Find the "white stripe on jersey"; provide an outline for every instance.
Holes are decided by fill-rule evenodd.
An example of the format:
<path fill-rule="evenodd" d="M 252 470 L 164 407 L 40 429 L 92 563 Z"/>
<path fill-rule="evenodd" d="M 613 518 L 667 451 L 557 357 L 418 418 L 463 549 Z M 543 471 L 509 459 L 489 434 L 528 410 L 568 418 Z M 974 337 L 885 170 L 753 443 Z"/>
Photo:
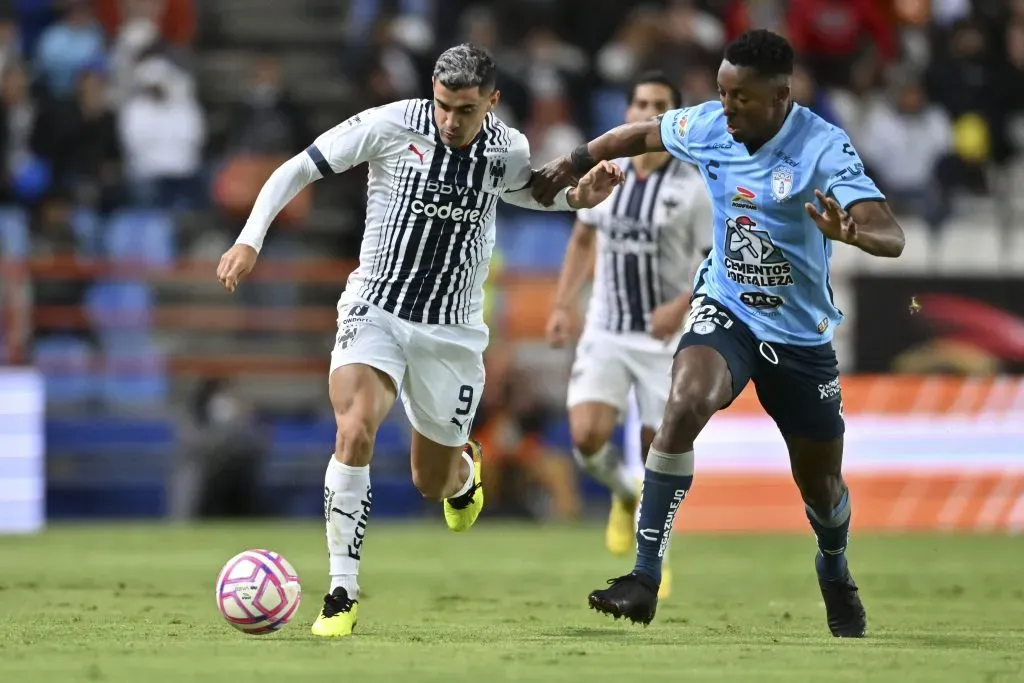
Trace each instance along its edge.
<path fill-rule="evenodd" d="M 701 250 L 711 243 L 711 219 L 710 204 L 704 184 L 695 168 L 674 159 L 645 178 L 640 177 L 628 159 L 615 160 L 626 173 L 625 182 L 615 190 L 611 197 L 595 208 L 578 212 L 579 219 L 598 229 L 598 249 L 593 292 L 587 314 L 587 324 L 613 332 L 650 332 L 653 310 L 689 290 L 694 270 L 703 257 Z"/>
<path fill-rule="evenodd" d="M 364 299 L 401 318 L 415 322 L 435 324 L 468 324 L 482 321 L 483 287 L 494 242 L 494 222 L 497 202 L 507 183 L 518 183 L 529 174 L 529 147 L 524 136 L 488 113 L 479 136 L 460 151 L 442 144 L 434 122 L 433 102 L 426 100 L 407 100 L 364 112 L 320 137 L 308 152 L 324 175 L 346 169 L 364 160 L 369 163 L 366 222 L 358 268 L 349 276 L 349 287 Z"/>

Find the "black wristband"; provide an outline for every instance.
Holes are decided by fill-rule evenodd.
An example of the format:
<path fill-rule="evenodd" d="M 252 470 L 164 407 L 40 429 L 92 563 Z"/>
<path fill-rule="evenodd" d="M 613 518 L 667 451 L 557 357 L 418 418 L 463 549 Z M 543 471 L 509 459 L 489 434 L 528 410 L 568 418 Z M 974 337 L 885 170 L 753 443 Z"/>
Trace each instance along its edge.
<path fill-rule="evenodd" d="M 589 151 L 587 143 L 584 143 L 573 150 L 570 155 L 570 159 L 575 171 L 581 175 L 586 173 L 598 164 L 593 158 Z"/>

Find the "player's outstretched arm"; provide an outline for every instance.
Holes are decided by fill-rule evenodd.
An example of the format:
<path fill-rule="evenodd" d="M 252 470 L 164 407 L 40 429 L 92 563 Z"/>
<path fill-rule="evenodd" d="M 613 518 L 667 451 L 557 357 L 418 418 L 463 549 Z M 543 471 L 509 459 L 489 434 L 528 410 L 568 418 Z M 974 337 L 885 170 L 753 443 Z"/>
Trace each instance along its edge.
<path fill-rule="evenodd" d="M 532 185 L 533 198 L 545 206 L 550 205 L 559 191 L 568 186 L 573 185 L 600 162 L 619 158 L 636 156 L 649 152 L 666 151 L 661 135 L 661 117 L 647 121 L 621 125 L 593 140 L 576 148 L 571 154 L 555 159 L 547 164 L 535 174 Z"/>
<path fill-rule="evenodd" d="M 596 228 L 577 218 L 567 249 L 556 289 L 554 306 L 547 323 L 546 334 L 549 344 L 558 349 L 567 343 L 571 335 L 576 304 L 593 262 L 596 242 Z"/>
<path fill-rule="evenodd" d="M 532 194 L 532 186 L 538 172 L 534 171 L 527 186 L 519 190 L 505 192 L 501 196 L 504 201 L 525 208 L 536 210 L 551 210 L 566 211 L 593 208 L 609 197 L 615 187 L 623 182 L 625 175 L 620 167 L 610 162 L 601 162 L 587 172 L 576 187 L 563 186 L 555 195 L 552 202 L 544 204 L 536 200 Z"/>
<path fill-rule="evenodd" d="M 849 207 L 849 212 L 845 211 L 834 198 L 828 197 L 818 189 L 814 192 L 822 207 L 820 211 L 811 203 L 805 204 L 805 210 L 826 237 L 855 246 L 874 256 L 895 258 L 900 256 L 905 246 L 905 235 L 887 202 L 880 200 L 869 200 L 861 201 Z"/>
<path fill-rule="evenodd" d="M 316 165 L 307 152 L 302 152 L 284 163 L 273 172 L 261 189 L 245 226 L 234 244 L 221 258 L 217 271 L 217 278 L 225 288 L 233 292 L 241 280 L 252 271 L 271 223 L 285 206 L 303 189 L 320 176 Z"/>

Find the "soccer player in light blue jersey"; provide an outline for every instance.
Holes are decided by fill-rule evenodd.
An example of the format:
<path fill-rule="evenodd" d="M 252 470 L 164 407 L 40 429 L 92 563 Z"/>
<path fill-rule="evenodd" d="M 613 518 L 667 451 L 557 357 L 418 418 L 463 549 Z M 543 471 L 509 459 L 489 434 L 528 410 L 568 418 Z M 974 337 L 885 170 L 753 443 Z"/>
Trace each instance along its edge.
<path fill-rule="evenodd" d="M 859 638 L 866 632 L 866 615 L 845 556 L 851 513 L 850 495 L 841 472 L 844 426 L 837 360 L 830 340 L 843 315 L 835 305 L 829 283 L 829 261 L 834 240 L 850 244 L 879 257 L 899 257 L 904 247 L 903 231 L 862 164 L 846 133 L 792 101 L 790 86 L 794 55 L 787 40 L 767 30 L 746 32 L 727 47 L 718 74 L 720 101 L 670 111 L 651 121 L 620 126 L 545 166 L 533 179 L 533 195 L 543 204 L 600 161 L 664 150 L 700 168 L 714 207 L 714 247 L 695 278 L 692 305 L 673 364 L 671 395 L 647 460 L 637 533 L 637 557 L 634 571 L 589 594 L 590 605 L 601 612 L 647 624 L 655 617 L 662 562 L 677 511 L 693 481 L 695 439 L 714 413 L 727 407 L 751 380 L 763 407 L 775 421 L 786 442 L 795 479 L 817 540 L 816 571 L 832 635 Z"/>

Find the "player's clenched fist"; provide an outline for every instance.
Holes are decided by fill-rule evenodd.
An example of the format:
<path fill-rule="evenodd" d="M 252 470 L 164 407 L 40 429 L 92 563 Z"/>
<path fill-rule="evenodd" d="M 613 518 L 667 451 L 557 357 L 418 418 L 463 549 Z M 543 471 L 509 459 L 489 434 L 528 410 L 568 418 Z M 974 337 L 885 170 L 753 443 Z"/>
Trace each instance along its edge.
<path fill-rule="evenodd" d="M 548 320 L 546 328 L 546 335 L 548 343 L 554 348 L 562 348 L 568 341 L 572 331 L 572 319 L 568 310 L 562 307 L 558 307 L 553 310 Z"/>
<path fill-rule="evenodd" d="M 222 256 L 217 269 L 217 277 L 221 284 L 229 291 L 234 292 L 239 282 L 251 272 L 256 262 L 258 255 L 257 251 L 251 246 L 243 244 L 235 244 Z"/>

